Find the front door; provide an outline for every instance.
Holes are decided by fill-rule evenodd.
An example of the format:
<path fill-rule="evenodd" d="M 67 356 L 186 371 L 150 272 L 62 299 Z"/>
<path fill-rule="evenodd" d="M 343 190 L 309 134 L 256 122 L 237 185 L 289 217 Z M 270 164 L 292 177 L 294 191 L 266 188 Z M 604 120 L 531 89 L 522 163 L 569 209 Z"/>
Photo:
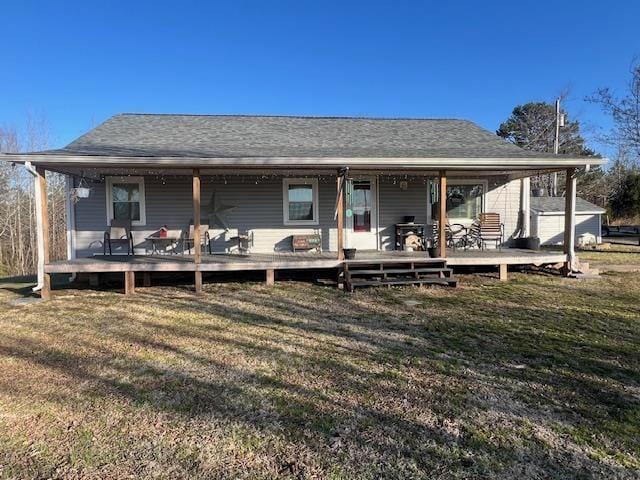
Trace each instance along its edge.
<path fill-rule="evenodd" d="M 377 207 L 376 178 L 371 178 L 350 180 L 348 211 L 347 214 L 348 244 L 351 248 L 355 248 L 361 250 L 377 250 Z"/>

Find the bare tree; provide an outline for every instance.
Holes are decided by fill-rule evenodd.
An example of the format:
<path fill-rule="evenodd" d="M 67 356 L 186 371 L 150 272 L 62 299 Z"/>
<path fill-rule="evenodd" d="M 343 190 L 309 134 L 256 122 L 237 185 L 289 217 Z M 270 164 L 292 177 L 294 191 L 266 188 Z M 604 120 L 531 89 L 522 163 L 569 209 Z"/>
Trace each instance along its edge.
<path fill-rule="evenodd" d="M 23 275 L 35 272 L 36 256 L 36 241 L 35 208 L 33 197 L 33 177 L 23 168 L 0 161 L 0 275 Z M 14 127 L 0 128 L 0 152 L 39 151 L 50 147 L 50 130 L 45 116 L 29 112 L 26 119 L 26 124 L 22 132 Z M 47 178 L 48 190 L 51 253 L 53 259 L 62 258 L 66 255 L 66 231 L 65 186 L 63 175 L 51 174 Z"/>
<path fill-rule="evenodd" d="M 635 60 L 630 69 L 631 78 L 628 84 L 628 90 L 624 96 L 618 98 L 609 87 L 599 89 L 586 100 L 600 105 L 604 111 L 611 115 L 614 123 L 614 129 L 606 136 L 610 143 L 618 146 L 623 145 L 626 150 L 626 160 L 636 166 L 640 166 L 640 61 Z"/>

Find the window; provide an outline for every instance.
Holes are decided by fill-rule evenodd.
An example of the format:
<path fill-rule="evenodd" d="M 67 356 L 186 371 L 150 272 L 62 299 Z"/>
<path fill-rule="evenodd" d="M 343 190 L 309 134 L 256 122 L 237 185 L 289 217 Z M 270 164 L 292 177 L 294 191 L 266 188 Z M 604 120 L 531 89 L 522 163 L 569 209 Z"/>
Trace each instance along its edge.
<path fill-rule="evenodd" d="M 143 177 L 107 177 L 107 220 L 110 225 L 111 220 L 130 220 L 133 225 L 146 225 L 145 202 L 145 194 L 144 181 Z"/>
<path fill-rule="evenodd" d="M 283 193 L 284 197 L 283 205 L 284 225 L 318 225 L 318 184 L 317 179 L 283 179 Z"/>
<path fill-rule="evenodd" d="M 447 187 L 446 210 L 449 219 L 466 220 L 472 220 L 478 217 L 483 210 L 483 201 L 486 190 L 486 182 L 470 181 L 458 181 L 450 183 Z"/>

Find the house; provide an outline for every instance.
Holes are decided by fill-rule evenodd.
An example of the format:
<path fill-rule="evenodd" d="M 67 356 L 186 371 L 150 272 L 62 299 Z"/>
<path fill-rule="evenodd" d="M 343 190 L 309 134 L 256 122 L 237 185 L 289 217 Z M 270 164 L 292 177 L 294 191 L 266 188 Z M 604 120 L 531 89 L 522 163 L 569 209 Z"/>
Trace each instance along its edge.
<path fill-rule="evenodd" d="M 539 237 L 541 245 L 562 245 L 564 238 L 564 212 L 565 198 L 544 196 L 537 197 L 533 196 L 531 200 L 531 236 Z M 575 241 L 579 244 L 581 237 L 585 241 L 590 239 L 599 244 L 602 240 L 602 216 L 606 210 L 577 196 L 575 210 Z"/>
<path fill-rule="evenodd" d="M 498 213 L 505 229 L 502 244 L 506 251 L 515 238 L 529 235 L 529 176 L 543 172 L 566 170 L 569 180 L 564 212 L 566 222 L 573 222 L 576 169 L 603 163 L 598 157 L 555 156 L 525 151 L 467 120 L 219 115 L 121 114 L 111 118 L 60 150 L 4 155 L 3 159 L 24 164 L 35 175 L 40 233 L 40 287 L 47 296 L 49 273 L 124 271 L 126 284 L 132 288 L 136 272 L 142 272 L 146 283 L 152 271 L 194 271 L 197 291 L 202 283 L 202 272 L 247 269 L 265 270 L 269 281 L 276 270 L 290 268 L 346 268 L 349 261 L 342 257 L 345 246 L 362 252 L 377 252 L 379 257 L 399 259 L 404 243 L 398 232 L 409 219 L 424 237 L 434 237 L 438 244 L 438 258 L 453 264 L 496 264 L 505 276 L 508 263 L 574 263 L 574 228 L 567 229 L 564 252 L 532 260 L 521 252 L 465 253 L 447 250 L 447 222 L 468 226 L 483 212 Z M 89 196 L 69 203 L 69 259 L 61 262 L 50 262 L 47 247 L 45 170 L 67 174 L 69 192 L 89 191 Z M 185 253 L 178 244 L 157 247 L 151 239 L 162 226 L 173 232 L 183 232 L 192 223 L 193 236 L 199 238 L 205 224 L 213 255 L 196 247 L 191 255 L 156 255 L 160 253 Z M 105 249 L 104 233 L 113 220 L 131 222 L 135 256 L 127 258 Z M 322 252 L 291 255 L 293 236 L 319 239 Z M 439 192 L 446 192 L 447 202 L 439 202 Z M 425 259 L 425 252 L 414 252 L 414 258 Z"/>

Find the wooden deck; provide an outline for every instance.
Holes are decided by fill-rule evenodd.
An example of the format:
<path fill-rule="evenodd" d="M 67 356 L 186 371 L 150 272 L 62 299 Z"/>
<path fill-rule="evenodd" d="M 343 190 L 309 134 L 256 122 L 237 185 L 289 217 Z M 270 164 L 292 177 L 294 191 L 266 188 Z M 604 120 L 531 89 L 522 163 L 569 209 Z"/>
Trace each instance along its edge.
<path fill-rule="evenodd" d="M 343 261 L 338 260 L 335 252 L 309 253 L 254 253 L 246 255 L 235 254 L 203 255 L 200 264 L 196 264 L 193 255 L 114 255 L 108 256 L 98 255 L 88 258 L 50 262 L 45 267 L 46 273 L 72 273 L 145 272 L 194 272 L 282 270 L 329 269 L 342 267 Z M 448 266 L 467 266 L 536 265 L 561 263 L 566 261 L 566 255 L 560 252 L 550 251 L 535 251 L 505 248 L 501 250 L 464 250 L 448 251 L 446 260 Z M 376 262 L 384 263 L 420 261 L 428 258 L 425 252 L 397 252 L 359 251 L 355 260 L 345 260 L 344 263 L 352 264 Z"/>

